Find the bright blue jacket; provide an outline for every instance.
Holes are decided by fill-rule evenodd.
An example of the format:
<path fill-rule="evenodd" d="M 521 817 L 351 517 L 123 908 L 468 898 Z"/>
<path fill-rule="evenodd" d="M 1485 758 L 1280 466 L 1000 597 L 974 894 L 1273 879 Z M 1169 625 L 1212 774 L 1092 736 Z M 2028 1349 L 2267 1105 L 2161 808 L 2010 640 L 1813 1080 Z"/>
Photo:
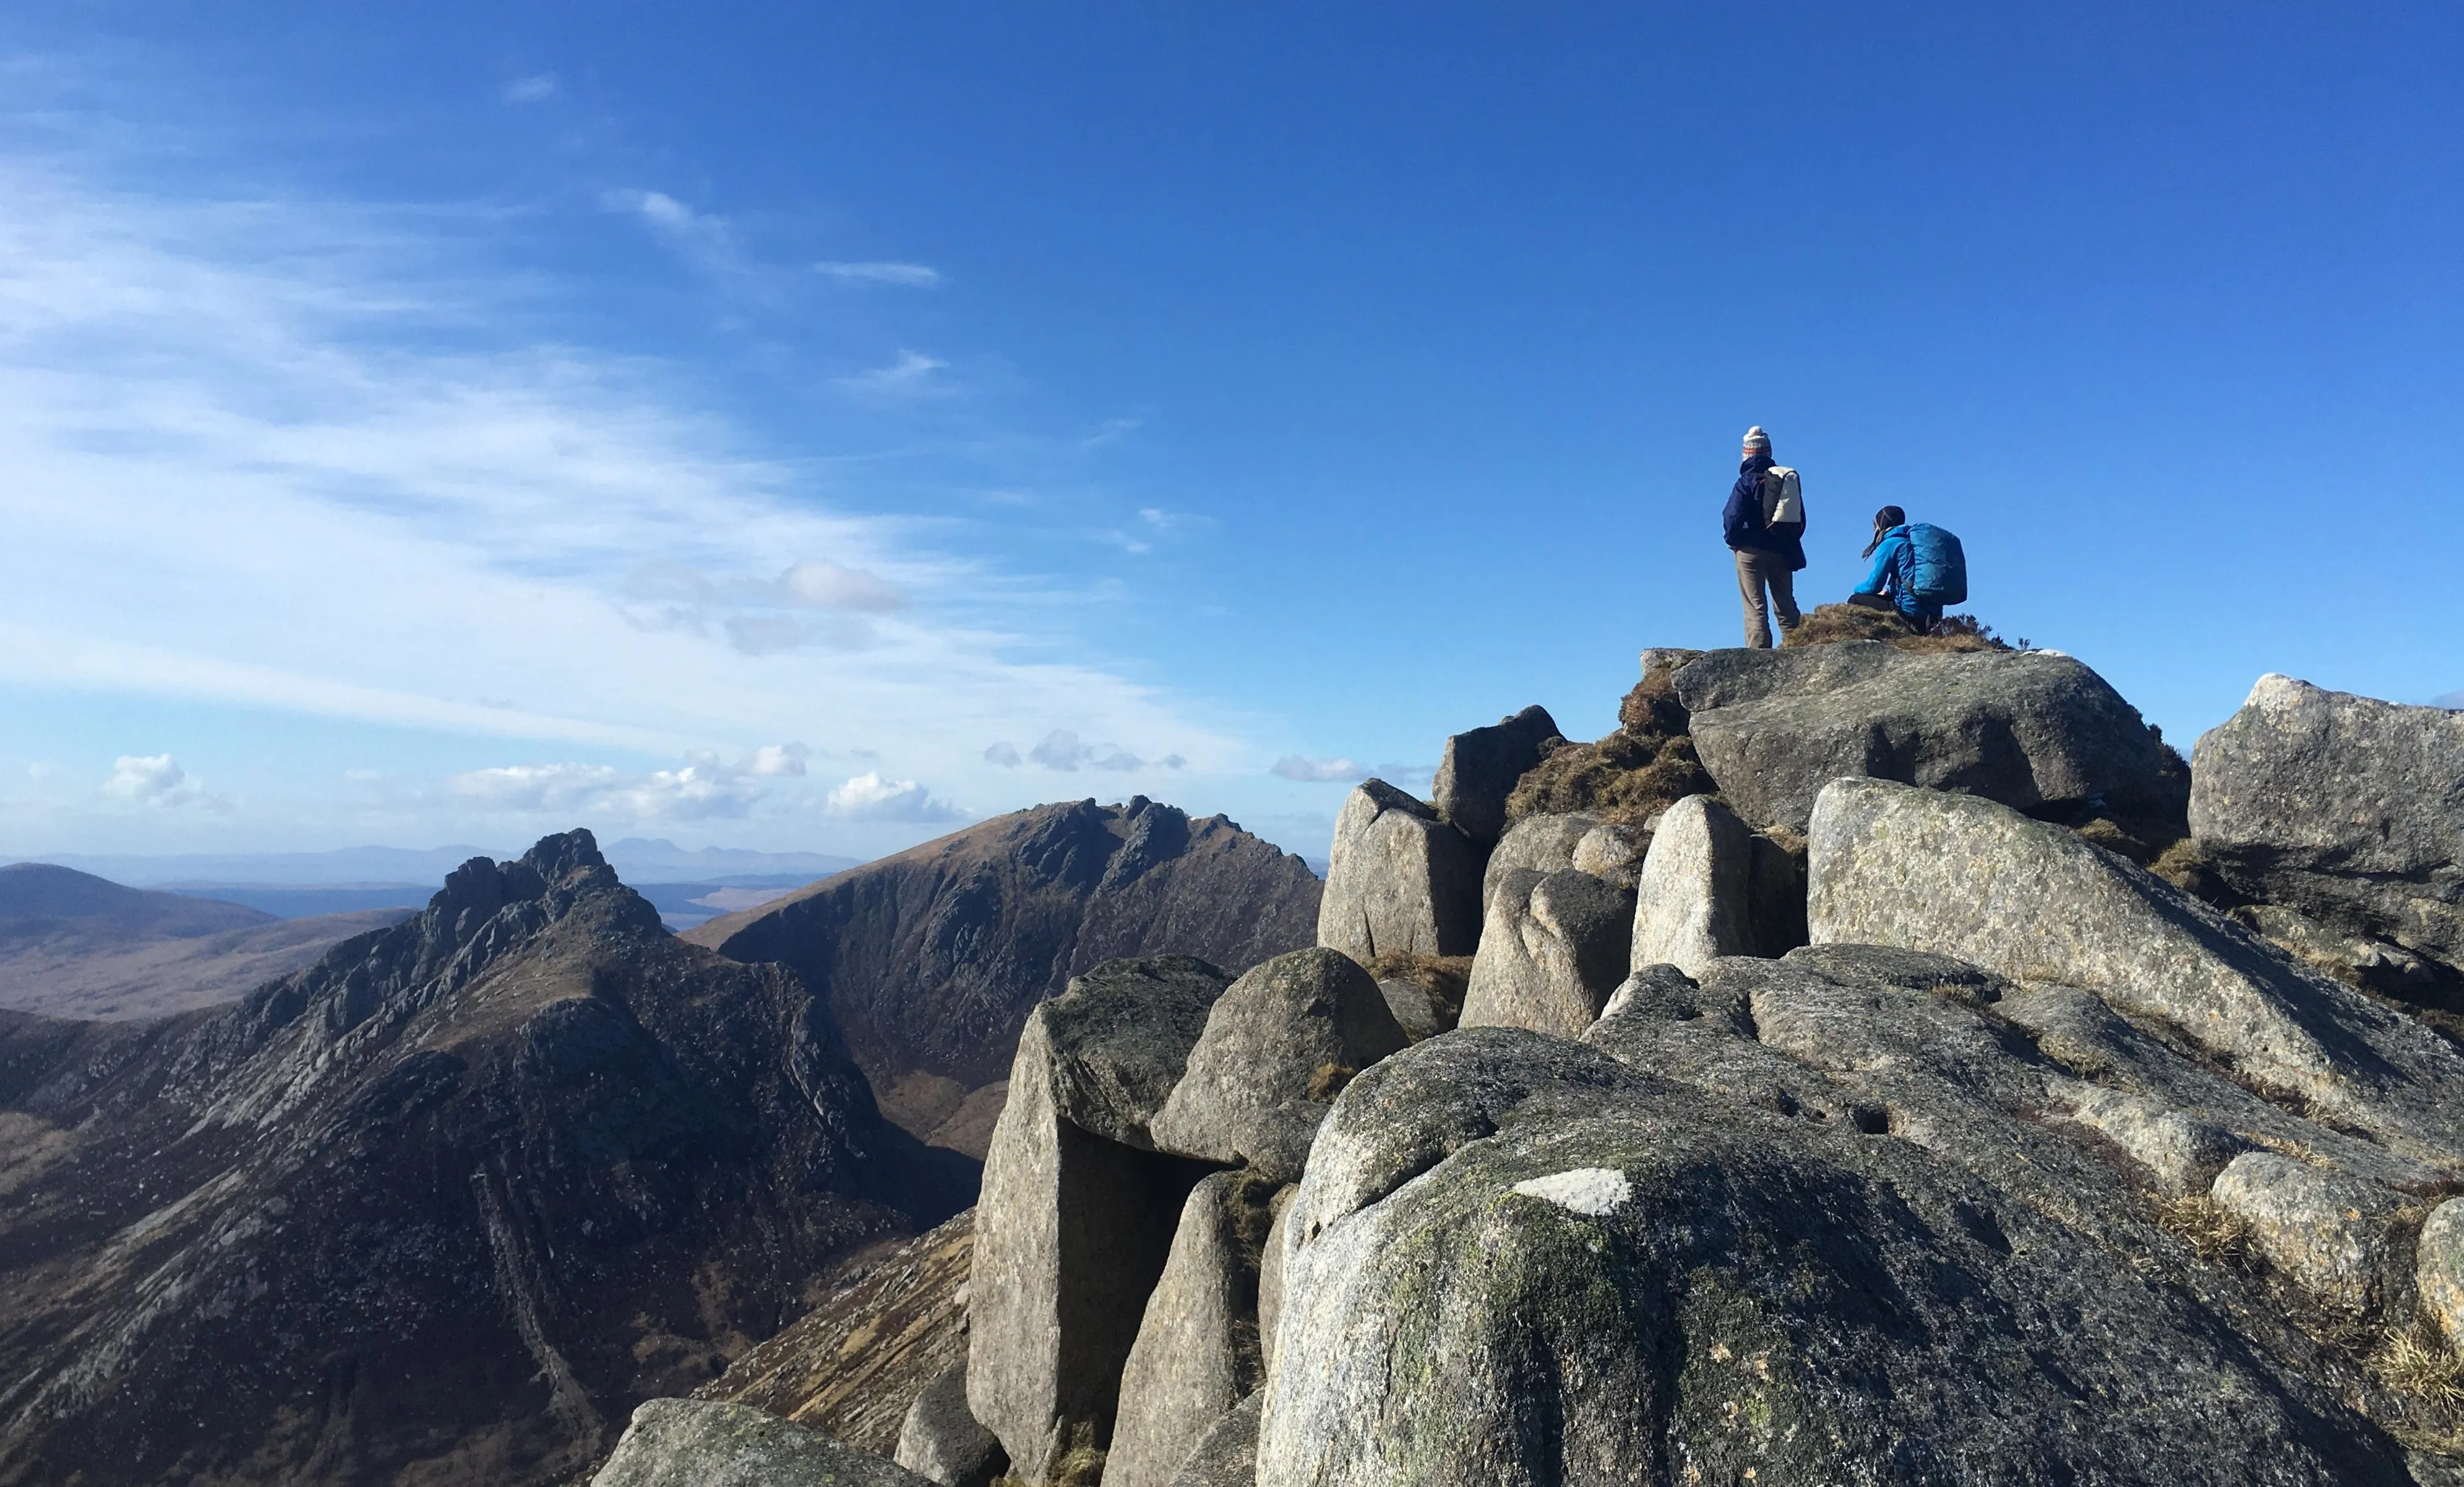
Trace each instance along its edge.
<path fill-rule="evenodd" d="M 1911 617 L 1939 618 L 1942 606 L 1920 601 L 1914 594 L 1914 551 L 1905 523 L 1888 530 L 1873 552 L 1873 564 L 1865 580 L 1854 591 L 1860 593 L 1890 596 L 1899 611 Z"/>

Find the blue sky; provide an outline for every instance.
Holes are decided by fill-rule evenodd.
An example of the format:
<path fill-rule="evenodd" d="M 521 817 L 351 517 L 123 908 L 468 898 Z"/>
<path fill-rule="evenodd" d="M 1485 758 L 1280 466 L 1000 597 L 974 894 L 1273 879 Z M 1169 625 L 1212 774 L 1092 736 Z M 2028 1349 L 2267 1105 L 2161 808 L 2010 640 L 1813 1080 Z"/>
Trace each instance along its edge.
<path fill-rule="evenodd" d="M 1892 501 L 1962 533 L 1989 623 L 2084 657 L 2185 744 L 2270 670 L 2409 702 L 2464 689 L 2453 608 L 2464 521 L 2444 471 L 2464 396 L 2453 6 L 1891 7 L 958 5 L 361 7 L 20 2 L 0 15 L 0 854 L 518 842 L 573 824 L 700 844 L 873 854 L 1035 800 L 1147 792 L 1320 854 L 1347 778 L 1379 767 L 1419 786 L 1444 734 L 1540 700 L 1577 737 L 1606 732 L 1641 646 L 1735 644 L 1738 607 L 1716 524 L 1741 431 L 1759 422 L 1806 477 L 1810 599 L 1845 593 L 1871 509 Z"/>

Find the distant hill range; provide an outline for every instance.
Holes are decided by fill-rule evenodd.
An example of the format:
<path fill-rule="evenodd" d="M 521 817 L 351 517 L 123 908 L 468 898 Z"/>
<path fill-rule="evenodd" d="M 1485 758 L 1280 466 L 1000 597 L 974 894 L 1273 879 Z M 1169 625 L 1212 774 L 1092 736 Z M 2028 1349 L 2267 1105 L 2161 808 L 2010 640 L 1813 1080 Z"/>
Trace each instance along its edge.
<path fill-rule="evenodd" d="M 252 882 L 176 882 L 163 885 L 165 892 L 244 905 L 287 919 L 381 909 L 414 910 L 426 904 L 437 884 L 417 882 L 313 885 Z M 796 872 L 772 874 L 744 874 L 687 881 L 643 882 L 627 884 L 659 908 L 669 928 L 683 931 L 717 916 L 759 906 L 827 875 Z"/>
<path fill-rule="evenodd" d="M 1165 953 L 1194 954 L 1234 972 L 1315 941 L 1321 882 L 1306 863 L 1219 815 L 1200 820 L 1141 796 L 1109 808 L 1091 800 L 1047 805 L 1004 815 L 837 876 L 759 907 L 709 921 L 684 937 L 736 959 L 792 966 L 823 1001 L 891 1120 L 934 1142 L 980 1157 L 998 1111 L 1020 1032 L 1029 1011 L 1088 967 L 1112 958 Z"/>
<path fill-rule="evenodd" d="M 71 1017 L 121 1020 L 159 1016 L 234 1000 L 254 988 L 310 965 L 339 942 L 394 924 L 413 911 L 404 906 L 286 919 L 244 904 L 126 887 L 82 872 L 48 864 L 21 863 L 0 868 L 0 1007 Z"/>
<path fill-rule="evenodd" d="M 240 1483 L 539 1487 L 584 1476 L 644 1397 L 687 1393 L 805 1310 L 813 1283 L 854 1248 L 923 1231 L 971 1201 L 975 1165 L 887 1126 L 820 1002 L 791 970 L 740 964 L 677 940 L 579 832 L 545 839 L 518 861 L 459 867 L 426 908 L 227 1007 L 141 1024 L 0 1014 L 0 1484 Z M 259 911 L 119 887 L 55 867 L 19 867 L 7 876 L 29 918 L 196 939 L 268 927 Z"/>
<path fill-rule="evenodd" d="M 72 868 L 121 883 L 145 887 L 214 885 L 326 886 L 419 884 L 430 895 L 450 872 L 474 857 L 507 858 L 512 852 L 460 844 L 423 850 L 370 846 L 318 853 L 150 855 L 38 854 L 35 860 Z M 666 839 L 626 838 L 605 848 L 605 860 L 628 881 L 709 883 L 748 877 L 787 877 L 803 882 L 855 866 L 861 859 L 819 853 L 766 853 L 737 849 L 684 849 Z"/>

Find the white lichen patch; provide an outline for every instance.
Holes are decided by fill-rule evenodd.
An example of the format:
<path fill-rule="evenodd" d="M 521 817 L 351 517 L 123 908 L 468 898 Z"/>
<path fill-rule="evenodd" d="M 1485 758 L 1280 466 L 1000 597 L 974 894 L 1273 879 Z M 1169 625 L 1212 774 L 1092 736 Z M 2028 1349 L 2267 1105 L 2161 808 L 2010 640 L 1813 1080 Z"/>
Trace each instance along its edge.
<path fill-rule="evenodd" d="M 1612 1212 L 1633 1198 L 1633 1185 L 1621 1171 L 1585 1166 L 1516 1183 L 1512 1190 L 1517 1194 L 1550 1201 L 1576 1213 L 1598 1218 Z"/>

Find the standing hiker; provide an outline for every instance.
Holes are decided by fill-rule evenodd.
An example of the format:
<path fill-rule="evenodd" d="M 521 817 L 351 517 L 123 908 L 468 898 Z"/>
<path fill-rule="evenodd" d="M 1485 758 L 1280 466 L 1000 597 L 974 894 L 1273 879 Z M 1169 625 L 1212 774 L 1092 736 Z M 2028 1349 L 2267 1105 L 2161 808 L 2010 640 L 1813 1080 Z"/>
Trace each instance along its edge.
<path fill-rule="evenodd" d="M 1740 473 L 1724 511 L 1724 537 L 1733 552 L 1743 602 L 1746 641 L 1749 648 L 1769 649 L 1773 643 L 1768 622 L 1773 610 L 1783 635 L 1800 623 L 1800 612 L 1793 595 L 1793 574 L 1807 566 L 1801 544 L 1805 522 L 1797 471 L 1774 464 L 1767 433 L 1756 425 L 1744 437 Z"/>
<path fill-rule="evenodd" d="M 1873 561 L 1868 575 L 1850 597 L 1849 603 L 1863 608 L 1893 610 L 1919 633 L 1927 633 L 1940 619 L 1946 605 L 1966 602 L 1967 583 L 1964 550 L 1957 537 L 1945 529 L 1925 523 L 1909 523 L 1903 509 L 1894 505 L 1879 509 L 1874 520 L 1874 535 L 1863 554 Z"/>

